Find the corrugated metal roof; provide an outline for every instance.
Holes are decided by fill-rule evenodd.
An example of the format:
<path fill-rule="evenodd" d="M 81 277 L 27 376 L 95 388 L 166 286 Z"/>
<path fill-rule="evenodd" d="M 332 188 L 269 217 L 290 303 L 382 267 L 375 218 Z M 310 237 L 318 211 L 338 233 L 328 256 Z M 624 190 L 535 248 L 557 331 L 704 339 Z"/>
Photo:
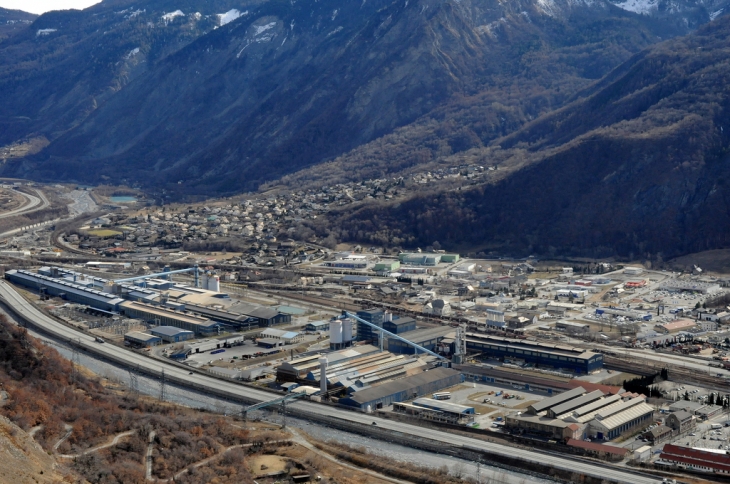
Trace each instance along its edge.
<path fill-rule="evenodd" d="M 460 375 L 457 371 L 446 368 L 437 368 L 415 375 L 386 383 L 373 387 L 359 391 L 348 397 L 360 405 L 370 402 L 378 400 L 391 395 L 425 385 L 451 377 Z"/>
<path fill-rule="evenodd" d="M 583 424 L 588 422 L 594 419 L 597 414 L 602 411 L 610 410 L 618 407 L 622 405 L 623 401 L 616 401 L 604 407 L 599 408 L 595 410 L 580 416 L 576 417 L 570 416 L 566 417 L 566 421 L 571 421 Z"/>
<path fill-rule="evenodd" d="M 643 402 L 626 409 L 609 417 L 597 421 L 597 424 L 605 428 L 609 431 L 649 413 L 653 413 L 655 408 Z"/>
<path fill-rule="evenodd" d="M 441 400 L 437 400 L 430 398 L 417 398 L 412 403 L 417 406 L 422 407 L 439 410 L 448 413 L 454 413 L 461 414 L 474 412 L 474 408 L 469 406 L 461 405 Z"/>
<path fill-rule="evenodd" d="M 578 417 L 585 415 L 592 412 L 597 412 L 611 404 L 621 401 L 621 397 L 617 395 L 611 395 L 611 396 L 594 401 L 588 404 L 570 411 L 566 413 L 560 415 L 556 418 L 565 418 L 571 415 Z"/>
<path fill-rule="evenodd" d="M 621 405 L 611 409 L 604 409 L 595 416 L 599 419 L 603 419 L 611 417 L 611 416 L 624 410 L 637 405 L 646 401 L 643 397 L 637 397 L 627 401 L 622 402 Z"/>
<path fill-rule="evenodd" d="M 537 413 L 542 411 L 583 395 L 585 391 L 582 387 L 578 387 L 562 393 L 553 397 L 547 398 L 533 404 L 530 407 Z"/>
<path fill-rule="evenodd" d="M 596 390 L 592 392 L 565 402 L 550 408 L 548 411 L 556 415 L 560 415 L 586 405 L 597 400 L 603 396 L 603 392 L 599 390 Z"/>

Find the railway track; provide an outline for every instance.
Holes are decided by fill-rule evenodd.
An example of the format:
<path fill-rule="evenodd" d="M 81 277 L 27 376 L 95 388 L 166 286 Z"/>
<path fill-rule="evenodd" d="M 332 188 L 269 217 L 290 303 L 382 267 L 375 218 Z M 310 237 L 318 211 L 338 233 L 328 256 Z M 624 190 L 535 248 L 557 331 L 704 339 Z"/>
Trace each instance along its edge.
<path fill-rule="evenodd" d="M 608 369 L 646 376 L 656 374 L 665 368 L 668 370 L 669 380 L 677 382 L 698 385 L 712 390 L 726 393 L 730 393 L 730 381 L 716 376 L 710 373 L 708 374 L 700 372 L 694 369 L 685 368 L 675 364 L 659 362 L 653 360 L 634 357 L 630 359 L 626 359 L 609 356 L 604 356 L 604 366 Z"/>

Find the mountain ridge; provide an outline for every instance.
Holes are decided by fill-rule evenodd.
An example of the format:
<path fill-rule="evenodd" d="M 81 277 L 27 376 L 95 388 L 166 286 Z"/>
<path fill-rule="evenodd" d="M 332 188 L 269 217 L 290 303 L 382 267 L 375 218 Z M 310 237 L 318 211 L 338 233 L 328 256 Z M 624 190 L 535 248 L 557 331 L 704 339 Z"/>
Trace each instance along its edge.
<path fill-rule="evenodd" d="M 511 116 L 508 125 L 494 131 L 501 136 L 566 100 L 566 95 L 557 93 L 561 87 L 576 92 L 660 37 L 684 34 L 693 24 L 709 19 L 702 6 L 721 2 L 688 2 L 683 23 L 630 13 L 607 1 L 586 2 L 522 0 L 508 3 L 440 0 L 294 3 L 282 1 L 230 2 L 219 0 L 199 15 L 196 1 L 149 1 L 105 3 L 88 11 L 40 16 L 28 32 L 0 50 L 0 57 L 8 67 L 0 72 L 0 92 L 6 91 L 0 111 L 5 143 L 30 134 L 43 134 L 52 142 L 41 154 L 3 168 L 6 175 L 93 182 L 118 181 L 180 196 L 212 192 L 233 193 L 257 188 L 260 184 L 337 157 L 413 122 L 466 96 L 500 97 L 505 90 L 536 90 L 544 93 L 543 108 Z M 492 138 L 467 127 L 453 140 L 455 150 L 490 142 Z M 18 70 L 15 66 L 38 49 L 50 56 L 47 68 Z M 73 23 L 87 36 L 74 38 L 78 44 L 58 44 Z M 90 47 L 106 28 L 102 50 Z M 24 90 L 40 94 L 34 98 L 20 92 L 17 79 L 24 79 Z M 223 14 L 235 10 L 227 24 L 220 25 Z"/>

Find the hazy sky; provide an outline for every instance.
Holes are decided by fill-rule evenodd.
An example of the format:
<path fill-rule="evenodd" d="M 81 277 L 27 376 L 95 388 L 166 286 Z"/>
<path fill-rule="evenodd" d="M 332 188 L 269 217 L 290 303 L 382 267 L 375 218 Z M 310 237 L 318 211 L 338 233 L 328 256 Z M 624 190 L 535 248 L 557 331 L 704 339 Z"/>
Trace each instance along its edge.
<path fill-rule="evenodd" d="M 39 14 L 52 10 L 75 9 L 83 9 L 100 2 L 102 0 L 0 0 L 0 7 L 11 9 L 22 10 L 28 12 Z"/>

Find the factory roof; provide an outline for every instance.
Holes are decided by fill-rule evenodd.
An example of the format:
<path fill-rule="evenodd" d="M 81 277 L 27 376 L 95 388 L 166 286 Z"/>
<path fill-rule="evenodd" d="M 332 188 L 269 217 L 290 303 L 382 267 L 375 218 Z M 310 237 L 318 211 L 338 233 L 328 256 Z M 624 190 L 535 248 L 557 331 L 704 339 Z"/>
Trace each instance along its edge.
<path fill-rule="evenodd" d="M 225 321 L 242 321 L 248 318 L 242 314 L 224 310 L 193 304 L 185 302 L 185 309 L 187 310 L 204 315 L 208 317 Z"/>
<path fill-rule="evenodd" d="M 581 440 L 571 439 L 567 439 L 566 445 L 593 451 L 621 455 L 621 456 L 625 455 L 629 450 L 625 448 L 602 444 L 594 442 L 589 442 Z"/>
<path fill-rule="evenodd" d="M 6 275 L 14 275 L 25 280 L 30 281 L 47 286 L 53 287 L 57 289 L 76 293 L 85 297 L 112 305 L 118 304 L 124 301 L 116 295 L 97 290 L 90 287 L 78 284 L 62 279 L 54 278 L 19 269 L 6 271 Z"/>
<path fill-rule="evenodd" d="M 687 319 L 680 319 L 670 322 L 664 323 L 660 325 L 668 331 L 676 331 L 689 328 L 696 326 L 697 322 Z"/>
<path fill-rule="evenodd" d="M 277 310 L 271 308 L 265 307 L 259 307 L 244 314 L 248 316 L 261 319 L 270 319 L 275 317 L 280 314 Z"/>
<path fill-rule="evenodd" d="M 672 444 L 665 444 L 660 457 L 663 460 L 672 461 L 699 467 L 707 467 L 727 473 L 730 472 L 730 456 L 725 450 L 721 453 L 708 449 L 701 449 L 684 447 Z"/>
<path fill-rule="evenodd" d="M 361 390 L 352 394 L 349 398 L 357 403 L 362 404 L 378 400 L 397 393 L 424 385 L 430 384 L 439 380 L 458 375 L 458 372 L 451 369 L 440 367 L 414 375 Z"/>
<path fill-rule="evenodd" d="M 447 327 L 424 328 L 411 331 L 398 335 L 414 343 L 419 343 L 428 341 L 439 337 L 443 337 L 450 333 L 454 332 L 453 328 L 446 326 Z"/>
<path fill-rule="evenodd" d="M 467 340 L 478 343 L 487 344 L 491 344 L 518 349 L 536 351 L 561 355 L 573 358 L 588 360 L 598 354 L 581 348 L 564 345 L 536 342 L 524 340 L 495 336 L 473 333 L 467 333 Z"/>
<path fill-rule="evenodd" d="M 601 398 L 599 399 L 570 411 L 569 415 L 570 414 L 579 417 L 588 414 L 592 412 L 596 412 L 605 407 L 611 404 L 622 401 L 620 395 L 612 395 L 605 398 Z"/>
<path fill-rule="evenodd" d="M 585 393 L 585 389 L 581 387 L 578 387 L 573 389 L 535 403 L 530 406 L 534 413 L 538 413 L 540 412 L 561 404 L 570 400 L 581 396 Z"/>
<path fill-rule="evenodd" d="M 298 332 L 286 331 L 273 328 L 268 328 L 261 332 L 261 337 L 268 337 L 284 339 L 291 339 L 296 337 L 300 334 Z"/>
<path fill-rule="evenodd" d="M 645 403 L 642 398 L 638 404 L 622 409 L 616 408 L 612 410 L 612 415 L 606 418 L 600 418 L 601 414 L 598 414 L 596 419 L 598 423 L 609 431 L 649 413 L 653 413 L 655 408 Z"/>
<path fill-rule="evenodd" d="M 469 406 L 461 405 L 441 400 L 437 400 L 430 398 L 417 398 L 412 403 L 413 405 L 437 410 L 447 413 L 463 414 L 468 413 L 474 413 L 474 408 Z"/>
<path fill-rule="evenodd" d="M 157 333 L 166 336 L 171 336 L 169 337 L 175 336 L 181 334 L 195 334 L 191 331 L 182 329 L 172 326 L 157 326 L 159 327 L 154 327 L 149 330 L 152 332 Z"/>
<path fill-rule="evenodd" d="M 507 418 L 518 420 L 524 422 L 529 422 L 537 424 L 553 426 L 559 428 L 565 428 L 570 426 L 574 424 L 558 419 L 546 417 L 538 415 L 530 415 L 523 414 L 521 415 Z"/>
<path fill-rule="evenodd" d="M 132 331 L 124 335 L 126 339 L 132 339 L 136 341 L 143 342 L 148 342 L 157 340 L 161 339 L 157 336 L 153 335 L 142 332 L 136 331 Z"/>
<path fill-rule="evenodd" d="M 141 311 L 153 315 L 163 317 L 173 318 L 177 320 L 200 326 L 216 326 L 217 323 L 209 319 L 200 317 L 193 314 L 185 313 L 143 303 L 139 302 L 127 301 L 118 305 L 122 308 Z"/>
<path fill-rule="evenodd" d="M 397 326 L 415 323 L 415 319 L 411 317 L 403 317 L 395 319 L 391 321 L 388 322 Z"/>
<path fill-rule="evenodd" d="M 618 406 L 614 407 L 610 409 L 605 409 L 597 413 L 596 417 L 600 420 L 603 420 L 623 411 L 639 404 L 645 402 L 645 398 L 642 394 L 642 396 L 630 399 L 631 400 L 624 401 Z"/>
<path fill-rule="evenodd" d="M 591 411 L 582 415 L 575 415 L 575 414 L 565 417 L 566 421 L 576 422 L 582 424 L 589 422 L 595 418 L 598 413 L 605 411 L 612 410 L 622 405 L 623 401 L 621 401 L 619 396 L 619 399 L 597 409 Z"/>
<path fill-rule="evenodd" d="M 593 402 L 603 397 L 603 392 L 599 390 L 595 390 L 595 391 L 567 401 L 550 408 L 547 410 L 554 415 L 561 415 L 565 413 L 581 407 Z"/>

